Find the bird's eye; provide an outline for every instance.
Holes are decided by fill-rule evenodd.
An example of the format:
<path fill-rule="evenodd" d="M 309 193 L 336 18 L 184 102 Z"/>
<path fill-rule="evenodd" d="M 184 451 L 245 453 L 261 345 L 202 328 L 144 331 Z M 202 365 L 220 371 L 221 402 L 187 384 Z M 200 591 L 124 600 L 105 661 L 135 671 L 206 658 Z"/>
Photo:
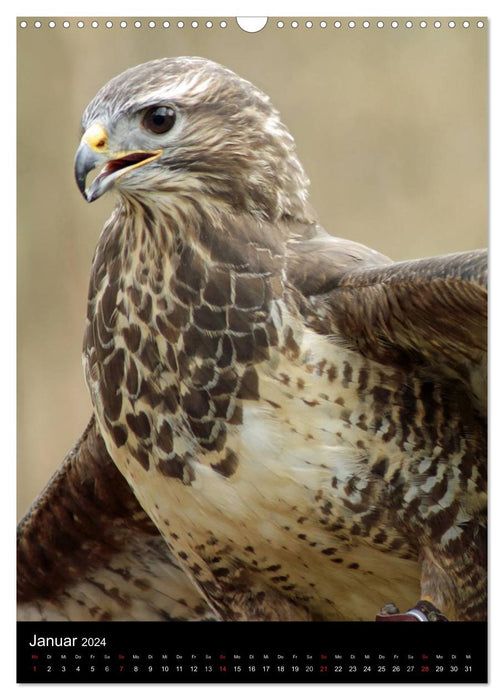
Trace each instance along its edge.
<path fill-rule="evenodd" d="M 142 124 L 146 129 L 156 134 L 163 134 L 169 131 L 174 125 L 176 116 L 174 111 L 171 107 L 163 106 L 159 106 L 148 109 L 143 117 Z"/>

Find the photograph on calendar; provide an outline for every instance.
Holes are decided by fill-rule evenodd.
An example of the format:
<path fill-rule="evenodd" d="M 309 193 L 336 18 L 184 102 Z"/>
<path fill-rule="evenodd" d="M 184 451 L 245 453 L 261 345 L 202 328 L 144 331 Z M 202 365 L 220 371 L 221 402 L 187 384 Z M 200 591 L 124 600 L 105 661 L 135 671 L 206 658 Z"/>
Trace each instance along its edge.
<path fill-rule="evenodd" d="M 478 683 L 487 681 L 487 415 L 488 19 L 475 17 L 285 17 L 242 20 L 231 17 L 21 17 L 17 20 L 18 148 L 17 267 L 18 342 L 17 641 L 18 683 L 192 682 L 219 683 L 343 682 Z"/>

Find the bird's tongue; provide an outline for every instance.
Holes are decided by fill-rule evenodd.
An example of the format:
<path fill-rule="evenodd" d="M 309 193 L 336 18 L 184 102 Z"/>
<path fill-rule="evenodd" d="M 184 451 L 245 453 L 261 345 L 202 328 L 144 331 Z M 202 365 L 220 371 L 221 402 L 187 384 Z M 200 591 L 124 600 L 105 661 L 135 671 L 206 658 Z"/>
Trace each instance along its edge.
<path fill-rule="evenodd" d="M 144 163 L 148 163 L 157 158 L 162 154 L 162 150 L 157 151 L 134 151 L 127 153 L 120 154 L 118 158 L 113 159 L 107 162 L 88 188 L 83 192 L 88 202 L 91 202 L 98 198 L 112 187 L 116 180 L 137 167 L 142 167 Z M 77 174 L 79 186 L 83 188 L 85 182 L 84 177 L 80 176 L 77 167 Z M 83 162 L 81 170 L 86 174 L 90 171 L 89 163 Z M 91 166 L 96 165 L 96 159 L 91 161 Z M 83 158 L 87 157 L 85 150 Z"/>
<path fill-rule="evenodd" d="M 125 155 L 120 158 L 110 161 L 106 164 L 102 170 L 102 175 L 108 175 L 130 166 L 135 163 L 139 163 L 153 156 L 155 153 L 141 152 L 134 152 Z"/>

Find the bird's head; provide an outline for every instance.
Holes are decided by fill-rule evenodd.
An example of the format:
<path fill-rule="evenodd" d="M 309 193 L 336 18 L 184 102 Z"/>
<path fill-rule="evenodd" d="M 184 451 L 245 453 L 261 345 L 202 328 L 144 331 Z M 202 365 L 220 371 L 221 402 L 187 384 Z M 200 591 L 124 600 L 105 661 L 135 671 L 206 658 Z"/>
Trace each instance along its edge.
<path fill-rule="evenodd" d="M 205 59 L 180 57 L 155 60 L 130 69 L 109 81 L 89 104 L 83 116 L 83 135 L 75 159 L 75 175 L 80 191 L 91 202 L 115 186 L 122 196 L 139 199 L 185 196 L 199 202 L 204 197 L 211 197 L 233 210 L 244 211 L 271 220 L 284 216 L 302 217 L 306 206 L 308 181 L 295 153 L 294 141 L 267 96 L 251 84 L 224 67 Z M 90 185 L 86 188 L 87 174 L 96 167 L 102 168 Z"/>

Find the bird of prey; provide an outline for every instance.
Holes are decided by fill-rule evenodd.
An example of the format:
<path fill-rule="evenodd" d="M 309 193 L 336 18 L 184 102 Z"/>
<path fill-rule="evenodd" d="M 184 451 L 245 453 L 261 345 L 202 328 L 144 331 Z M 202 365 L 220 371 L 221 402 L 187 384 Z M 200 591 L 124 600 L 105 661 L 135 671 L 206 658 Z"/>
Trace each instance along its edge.
<path fill-rule="evenodd" d="M 113 190 L 117 203 L 98 240 L 92 265 L 82 359 L 94 411 L 88 427 L 19 526 L 19 595 L 21 619 L 118 620 L 373 620 L 385 603 L 385 612 L 410 609 L 418 599 L 430 604 L 435 619 L 482 620 L 486 615 L 486 251 L 476 251 L 397 263 L 365 246 L 326 234 L 307 201 L 308 180 L 296 154 L 294 141 L 266 94 L 229 70 L 201 57 L 158 59 L 128 70 L 106 84 L 86 108 L 75 163 L 76 183 L 89 203 Z M 95 167 L 100 171 L 88 185 L 88 175 Z"/>

